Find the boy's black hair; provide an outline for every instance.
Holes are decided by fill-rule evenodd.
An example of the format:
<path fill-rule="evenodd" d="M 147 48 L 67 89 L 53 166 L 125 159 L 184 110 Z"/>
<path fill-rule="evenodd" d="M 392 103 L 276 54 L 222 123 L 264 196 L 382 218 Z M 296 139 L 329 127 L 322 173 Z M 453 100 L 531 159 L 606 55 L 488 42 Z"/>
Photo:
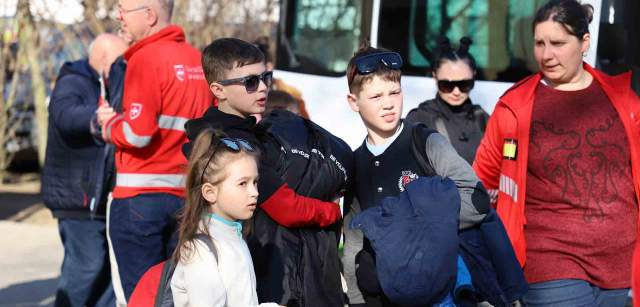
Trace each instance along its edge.
<path fill-rule="evenodd" d="M 224 79 L 227 72 L 236 68 L 257 63 L 264 63 L 265 57 L 258 47 L 248 42 L 234 38 L 221 38 L 214 41 L 204 48 L 201 59 L 202 65 L 206 80 L 210 84 Z"/>
<path fill-rule="evenodd" d="M 352 57 L 349 62 L 346 72 L 349 89 L 351 94 L 357 94 L 362 90 L 362 85 L 371 80 L 375 75 L 387 81 L 400 82 L 401 78 L 401 69 L 392 69 L 380 63 L 376 71 L 365 75 L 359 75 L 355 64 L 355 60 L 360 57 L 372 54 L 387 52 L 390 51 L 382 48 L 375 48 L 370 46 L 368 41 L 365 41 Z"/>

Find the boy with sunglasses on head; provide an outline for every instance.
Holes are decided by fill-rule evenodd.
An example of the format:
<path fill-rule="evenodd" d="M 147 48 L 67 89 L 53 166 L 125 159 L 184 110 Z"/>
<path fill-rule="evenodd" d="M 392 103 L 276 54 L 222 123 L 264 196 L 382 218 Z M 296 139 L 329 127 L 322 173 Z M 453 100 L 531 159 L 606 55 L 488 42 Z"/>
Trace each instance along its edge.
<path fill-rule="evenodd" d="M 400 194 L 410 182 L 420 177 L 434 174 L 424 174 L 425 170 L 412 152 L 414 125 L 401 120 L 403 97 L 401 82 L 401 72 L 402 60 L 399 54 L 370 47 L 362 47 L 351 59 L 347 68 L 347 79 L 350 93 L 346 97 L 353 112 L 358 112 L 367 130 L 367 136 L 361 146 L 354 152 L 356 164 L 353 192 L 355 200 L 345 220 L 348 220 L 359 211 L 378 206 L 383 198 Z M 453 180 L 456 184 L 461 201 L 461 207 L 459 215 L 459 228 L 468 228 L 481 222 L 489 208 L 489 198 L 469 164 L 460 157 L 446 139 L 439 133 L 425 128 L 424 133 L 419 134 L 426 145 L 424 155 L 435 174 Z M 358 296 L 352 290 L 360 290 L 367 306 L 395 306 L 383 292 L 378 279 L 375 262 L 375 253 L 370 242 L 365 237 L 361 248 L 357 239 L 359 235 L 357 231 L 345 227 L 345 254 L 358 253 L 355 260 L 358 265 L 354 275 L 358 285 L 348 285 L 350 298 Z M 352 263 L 345 263 L 345 274 L 352 272 Z M 348 281 L 352 281 L 354 276 L 346 276 Z"/>
<path fill-rule="evenodd" d="M 245 139 L 260 150 L 259 172 L 257 209 L 251 224 L 252 232 L 247 240 L 253 257 L 256 273 L 258 297 L 261 302 L 275 302 L 283 305 L 326 306 L 341 305 L 343 293 L 340 284 L 340 276 L 338 270 L 331 276 L 318 276 L 313 280 L 305 280 L 304 284 L 300 283 L 296 274 L 301 274 L 309 268 L 298 267 L 301 255 L 298 244 L 300 239 L 294 228 L 326 228 L 341 221 L 341 210 L 338 204 L 299 195 L 287 184 L 278 171 L 283 168 L 281 158 L 281 147 L 269 142 L 263 136 L 268 133 L 264 127 L 256 126 L 256 121 L 252 114 L 264 113 L 268 90 L 272 82 L 272 72 L 267 70 L 263 53 L 255 46 L 239 39 L 231 38 L 223 38 L 214 41 L 203 50 L 202 61 L 204 73 L 211 91 L 218 101 L 218 108 L 212 107 L 200 118 L 188 121 L 185 126 L 189 139 L 193 141 L 200 131 L 209 128 L 219 129 L 231 137 Z M 305 289 L 314 288 L 320 289 L 327 286 L 338 289 L 320 297 L 306 294 Z M 190 150 L 190 142 L 182 149 L 187 155 Z M 339 260 L 336 253 L 336 259 L 324 259 L 328 261 L 335 261 L 336 267 Z"/>

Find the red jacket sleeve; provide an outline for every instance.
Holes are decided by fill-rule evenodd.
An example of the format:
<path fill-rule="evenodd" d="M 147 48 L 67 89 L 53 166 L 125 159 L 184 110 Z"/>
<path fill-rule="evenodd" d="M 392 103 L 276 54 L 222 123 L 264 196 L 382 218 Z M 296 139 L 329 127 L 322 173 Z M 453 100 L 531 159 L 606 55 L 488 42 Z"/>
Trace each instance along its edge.
<path fill-rule="evenodd" d="M 333 224 L 340 220 L 341 216 L 341 210 L 338 204 L 331 202 L 326 202 L 312 198 L 302 196 L 295 193 L 287 184 L 283 184 L 267 199 L 262 203 L 261 208 L 275 221 L 279 224 L 286 227 L 315 227 L 313 226 L 325 227 Z"/>
<path fill-rule="evenodd" d="M 333 224 L 341 219 L 341 210 L 339 205 L 335 203 L 322 201 L 314 198 L 298 195 L 284 180 L 274 166 L 279 163 L 274 154 L 270 155 L 272 148 L 264 148 L 260 160 L 258 189 L 259 191 L 258 206 L 277 223 L 286 227 L 325 227 Z M 276 150 L 280 151 L 279 146 Z"/>
<path fill-rule="evenodd" d="M 119 148 L 143 148 L 150 144 L 154 135 L 158 130 L 158 119 L 161 102 L 161 89 L 156 69 L 154 63 L 150 63 L 147 58 L 135 57 L 128 64 L 125 77 L 125 84 L 123 98 L 123 113 L 113 118 L 107 122 L 103 128 L 105 140 L 112 143 Z"/>
<path fill-rule="evenodd" d="M 502 159 L 502 146 L 504 141 L 502 133 L 500 129 L 500 118 L 509 115 L 507 110 L 498 104 L 495 109 L 488 122 L 484 136 L 477 150 L 473 165 L 474 170 L 487 190 L 491 200 L 491 204 L 495 207 L 497 199 Z"/>

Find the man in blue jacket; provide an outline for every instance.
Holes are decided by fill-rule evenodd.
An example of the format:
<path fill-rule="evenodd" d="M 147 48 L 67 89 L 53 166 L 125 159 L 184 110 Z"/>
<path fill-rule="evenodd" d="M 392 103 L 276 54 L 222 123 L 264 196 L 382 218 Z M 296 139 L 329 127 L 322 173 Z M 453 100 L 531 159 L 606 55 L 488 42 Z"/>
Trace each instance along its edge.
<path fill-rule="evenodd" d="M 55 306 L 115 306 L 115 300 L 110 280 L 104 216 L 91 217 L 89 209 L 96 182 L 94 173 L 96 161 L 102 148 L 95 142 L 90 130 L 90 122 L 96 115 L 96 111 L 101 100 L 101 76 L 107 76 L 112 62 L 127 49 L 126 43 L 117 36 L 110 34 L 102 34 L 93 41 L 89 49 L 89 58 L 64 64 L 60 71 L 49 105 L 48 136 L 45 163 L 42 173 L 42 195 L 45 204 L 58 219 L 60 235 L 65 251 L 56 297 Z"/>

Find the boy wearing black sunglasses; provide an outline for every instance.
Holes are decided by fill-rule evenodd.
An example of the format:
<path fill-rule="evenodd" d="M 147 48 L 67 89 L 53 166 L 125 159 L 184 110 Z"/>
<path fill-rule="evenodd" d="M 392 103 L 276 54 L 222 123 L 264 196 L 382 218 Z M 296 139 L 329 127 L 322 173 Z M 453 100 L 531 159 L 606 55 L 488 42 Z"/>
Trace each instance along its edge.
<path fill-rule="evenodd" d="M 309 228 L 316 229 L 330 227 L 341 220 L 342 212 L 338 204 L 299 195 L 287 184 L 276 170 L 282 168 L 280 157 L 280 148 L 264 142 L 262 137 L 266 132 L 256 125 L 256 121 L 252 114 L 259 114 L 265 111 L 266 96 L 272 81 L 272 72 L 266 70 L 264 55 L 257 47 L 247 42 L 233 38 L 223 38 L 214 41 L 203 50 L 202 59 L 203 69 L 210 89 L 219 102 L 218 108 L 212 107 L 200 118 L 188 121 L 185 126 L 188 138 L 193 141 L 202 130 L 209 128 L 219 129 L 231 138 L 247 140 L 249 146 L 256 147 L 260 151 L 258 191 L 258 209 L 253 219 L 252 233 L 247 240 L 253 257 L 256 274 L 258 297 L 261 302 L 276 302 L 282 305 L 323 306 L 337 304 L 325 303 L 338 301 L 341 305 L 343 295 L 339 282 L 339 272 L 330 278 L 335 278 L 335 296 L 325 292 L 323 297 L 303 297 L 307 288 L 323 288 L 321 284 L 313 284 L 318 281 L 306 280 L 304 284 L 295 282 L 298 274 L 310 268 L 297 268 L 300 256 L 296 241 L 300 239 L 296 236 L 296 228 Z M 186 143 L 183 150 L 187 156 L 190 149 L 190 143 Z M 339 260 L 336 253 L 336 268 Z M 333 259 L 326 259 L 325 264 Z"/>
<path fill-rule="evenodd" d="M 352 110 L 360 115 L 367 131 L 367 136 L 362 145 L 354 152 L 356 164 L 354 190 L 355 202 L 345 220 L 349 220 L 359 209 L 364 210 L 380 205 L 382 199 L 389 196 L 396 196 L 405 190 L 406 185 L 421 176 L 428 176 L 412 151 L 414 126 L 401 120 L 403 100 L 401 85 L 401 72 L 402 60 L 399 54 L 370 47 L 363 47 L 352 57 L 347 68 L 347 79 L 350 93 L 346 97 Z M 482 221 L 489 207 L 489 198 L 469 164 L 460 157 L 442 135 L 434 131 L 429 130 L 421 141 L 427 144 L 424 155 L 436 175 L 447 177 L 455 182 L 461 201 L 459 228 L 468 228 Z M 358 240 L 359 232 L 345 228 L 345 259 L 358 253 L 354 261 L 359 265 L 354 277 L 358 283 L 348 285 L 350 299 L 358 296 L 352 290 L 361 290 L 366 306 L 395 306 L 383 292 L 378 279 L 376 268 L 375 253 L 370 242 L 365 238 L 361 247 Z M 353 282 L 353 277 L 347 274 L 352 271 L 353 263 L 345 260 L 345 272 L 348 282 Z"/>

